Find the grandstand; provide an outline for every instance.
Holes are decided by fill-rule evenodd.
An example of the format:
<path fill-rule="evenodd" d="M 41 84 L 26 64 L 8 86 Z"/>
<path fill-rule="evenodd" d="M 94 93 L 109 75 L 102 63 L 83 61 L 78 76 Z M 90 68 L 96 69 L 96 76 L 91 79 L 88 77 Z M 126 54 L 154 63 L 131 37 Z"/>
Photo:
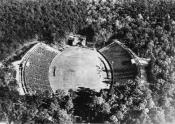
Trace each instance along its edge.
<path fill-rule="evenodd" d="M 146 76 L 145 67 L 148 63 L 149 59 L 140 58 L 136 55 L 128 48 L 117 40 L 114 40 L 112 43 L 103 48 L 98 51 L 95 49 L 91 49 L 84 46 L 68 46 L 62 51 L 57 50 L 43 43 L 37 43 L 25 53 L 21 60 L 17 61 L 18 69 L 17 78 L 19 83 L 20 89 L 25 94 L 32 94 L 39 90 L 43 91 L 47 90 L 55 92 L 58 89 L 63 89 L 67 91 L 70 89 L 76 89 L 79 87 L 83 87 L 93 89 L 97 91 L 101 89 L 108 89 L 114 85 L 118 83 L 122 83 L 129 79 L 135 79 L 137 75 L 144 80 Z"/>
<path fill-rule="evenodd" d="M 38 43 L 29 50 L 23 57 L 20 64 L 19 65 L 19 80 L 22 86 L 22 88 L 24 91 L 24 93 L 33 93 L 39 90 L 43 91 L 44 90 L 48 90 L 52 91 L 50 87 L 50 84 L 48 78 L 48 73 L 50 64 L 55 56 L 60 53 L 59 51 L 52 48 L 47 45 L 42 43 Z"/>
<path fill-rule="evenodd" d="M 146 65 L 148 64 L 149 60 L 149 59 L 140 58 L 133 52 L 123 44 L 120 42 L 116 40 L 115 39 L 112 43 L 101 49 L 99 51 L 108 61 L 109 62 L 111 67 L 112 67 L 113 81 L 114 85 L 118 83 L 120 83 L 124 82 L 129 79 L 135 79 L 137 75 L 138 76 L 145 79 L 146 73 L 145 75 L 145 71 L 143 71 Z"/>

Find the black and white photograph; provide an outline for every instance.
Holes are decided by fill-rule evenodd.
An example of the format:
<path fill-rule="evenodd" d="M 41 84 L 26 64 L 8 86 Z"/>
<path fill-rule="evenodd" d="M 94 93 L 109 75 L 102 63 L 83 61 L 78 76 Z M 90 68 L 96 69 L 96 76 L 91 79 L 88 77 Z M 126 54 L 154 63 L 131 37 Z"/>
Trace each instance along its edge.
<path fill-rule="evenodd" d="M 0 124 L 175 124 L 175 0 L 0 0 Z"/>

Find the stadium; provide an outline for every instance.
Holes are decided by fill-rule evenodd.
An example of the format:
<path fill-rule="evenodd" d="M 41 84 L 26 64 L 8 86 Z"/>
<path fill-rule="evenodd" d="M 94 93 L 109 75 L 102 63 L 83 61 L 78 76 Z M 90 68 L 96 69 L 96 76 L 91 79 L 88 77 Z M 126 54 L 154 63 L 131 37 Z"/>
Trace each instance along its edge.
<path fill-rule="evenodd" d="M 148 63 L 149 60 L 137 57 L 132 51 L 123 44 L 116 40 L 115 39 L 112 43 L 101 49 L 97 50 L 93 48 L 89 48 L 85 46 L 78 45 L 70 46 L 66 47 L 62 52 L 45 44 L 40 42 L 36 44 L 31 48 L 27 51 L 19 62 L 18 66 L 17 80 L 19 83 L 19 87 L 21 94 L 32 94 L 38 91 L 43 91 L 48 90 L 54 93 L 58 89 L 64 89 L 66 92 L 70 89 L 76 89 L 82 87 L 89 88 L 98 91 L 102 89 L 111 89 L 111 87 L 118 84 L 118 83 L 122 83 L 127 80 L 136 78 L 136 76 L 146 79 L 145 67 Z"/>

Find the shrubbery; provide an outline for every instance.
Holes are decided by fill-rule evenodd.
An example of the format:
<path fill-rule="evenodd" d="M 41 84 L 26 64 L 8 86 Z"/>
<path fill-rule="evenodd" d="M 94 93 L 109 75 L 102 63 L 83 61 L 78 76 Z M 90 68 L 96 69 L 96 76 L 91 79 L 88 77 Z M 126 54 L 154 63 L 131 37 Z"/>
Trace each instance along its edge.
<path fill-rule="evenodd" d="M 37 1 L 24 1 L 20 2 L 16 0 L 7 0 L 0 3 L 0 22 L 1 58 L 5 57 L 16 49 L 21 44 L 26 40 L 35 38 L 48 42 L 46 43 L 60 42 L 71 32 L 85 35 L 88 41 L 93 43 L 98 49 L 110 43 L 112 39 L 117 39 L 122 42 L 134 51 L 138 56 L 143 57 L 152 58 L 148 69 L 148 81 L 146 86 L 140 84 L 139 80 L 129 81 L 122 85 L 116 86 L 114 94 L 110 98 L 104 93 L 97 93 L 93 91 L 85 89 L 73 93 L 74 97 L 64 95 L 66 101 L 61 101 L 57 100 L 53 102 L 54 108 L 61 107 L 57 110 L 52 110 L 50 116 L 56 119 L 51 123 L 66 119 L 69 121 L 72 116 L 78 116 L 81 121 L 81 119 L 87 122 L 109 122 L 127 124 L 158 124 L 174 120 L 175 114 L 175 88 L 175 74 L 174 70 L 175 44 L 174 42 L 175 38 L 175 4 L 170 2 L 154 1 L 145 1 L 147 0 L 133 2 L 126 4 L 118 4 L 110 1 L 88 2 L 76 0 L 75 1 L 55 0 L 51 1 L 47 0 Z M 22 119 L 30 116 L 38 116 L 34 119 L 43 120 L 49 117 L 41 114 L 48 113 L 51 103 L 47 109 L 48 110 L 43 109 L 37 114 L 31 115 L 24 109 L 22 116 L 28 115 Z M 33 104 L 23 102 L 32 96 L 26 96 L 27 98 L 23 101 L 19 100 L 24 108 Z M 5 89 L 7 94 L 11 92 L 6 85 Z M 1 81 L 5 82 L 4 73 L 1 76 Z M 40 103 L 35 103 L 38 112 Z M 8 116 L 9 112 L 2 110 L 6 113 L 1 115 Z M 52 111 L 56 111 L 56 117 L 52 115 Z M 13 101 L 12 97 L 8 97 L 8 101 Z M 85 101 L 81 102 L 81 98 L 86 98 Z M 48 99 L 58 98 L 54 96 Z M 68 107 L 62 106 L 62 102 Z M 85 93 L 87 97 L 82 97 Z M 14 102 L 4 102 L 10 104 Z M 87 111 L 83 111 L 86 107 Z M 44 96 L 41 101 L 45 99 Z"/>
<path fill-rule="evenodd" d="M 175 11 L 174 7 L 174 3 L 168 2 L 158 1 L 154 1 L 147 4 L 143 4 L 142 2 L 134 2 L 129 4 L 123 5 L 114 4 L 110 2 L 93 3 L 89 4 L 89 11 L 88 20 L 92 27 L 96 27 L 96 33 L 94 37 L 98 47 L 102 47 L 106 44 L 110 43 L 113 39 L 117 39 L 125 44 L 135 52 L 138 56 L 143 57 L 152 58 L 149 67 L 147 68 L 148 72 L 148 76 L 149 88 L 152 92 L 152 99 L 155 104 L 158 108 L 152 111 L 154 113 L 155 110 L 155 117 L 151 122 L 156 123 L 164 122 L 160 120 L 159 122 L 153 120 L 159 116 L 163 116 L 159 118 L 164 118 L 165 121 L 172 121 L 172 117 L 174 116 L 174 89 L 175 85 L 174 74 L 174 65 L 175 45 L 174 43 L 175 21 L 174 15 Z M 112 35 L 109 41 L 106 40 Z"/>
<path fill-rule="evenodd" d="M 38 0 L 34 1 L 26 0 L 22 1 L 16 0 L 4 0 L 6 1 L 1 1 L 0 8 L 0 33 L 1 49 L 0 47 L 1 53 L 0 52 L 1 57 L 0 59 L 1 59 L 13 52 L 15 49 L 19 47 L 19 45 L 24 43 L 24 42 L 34 38 L 36 38 L 39 40 L 46 41 L 47 43 L 60 42 L 60 40 L 64 39 L 66 35 L 70 33 L 70 32 L 77 33 L 79 29 L 84 27 L 85 23 L 86 15 L 86 2 L 81 1 L 77 0 L 73 2 L 74 1 L 68 0 L 51 0 L 53 1 L 47 0 Z"/>

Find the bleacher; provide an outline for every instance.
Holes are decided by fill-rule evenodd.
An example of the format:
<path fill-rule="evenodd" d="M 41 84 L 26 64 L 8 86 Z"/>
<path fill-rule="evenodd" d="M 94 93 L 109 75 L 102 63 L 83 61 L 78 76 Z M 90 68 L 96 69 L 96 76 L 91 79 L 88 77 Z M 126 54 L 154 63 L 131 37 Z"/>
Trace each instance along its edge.
<path fill-rule="evenodd" d="M 118 42 L 114 42 L 112 43 L 104 48 L 103 47 L 100 51 L 103 56 L 105 56 L 105 57 L 111 65 L 112 69 L 113 77 L 113 82 L 118 82 L 120 79 L 120 82 L 124 82 L 121 80 L 134 79 L 138 74 L 138 69 L 137 65 L 132 63 L 131 60 L 131 58 L 132 60 L 134 55 L 121 46 Z"/>
<path fill-rule="evenodd" d="M 23 60 L 24 61 L 23 70 L 23 83 L 24 83 L 26 87 L 25 87 L 28 93 L 32 93 L 37 91 L 38 90 L 50 90 L 51 92 L 51 89 L 48 77 L 48 73 L 50 64 L 55 56 L 56 56 L 59 51 L 53 50 L 53 48 L 49 49 L 45 44 L 39 43 L 30 51 L 29 52 Z"/>

